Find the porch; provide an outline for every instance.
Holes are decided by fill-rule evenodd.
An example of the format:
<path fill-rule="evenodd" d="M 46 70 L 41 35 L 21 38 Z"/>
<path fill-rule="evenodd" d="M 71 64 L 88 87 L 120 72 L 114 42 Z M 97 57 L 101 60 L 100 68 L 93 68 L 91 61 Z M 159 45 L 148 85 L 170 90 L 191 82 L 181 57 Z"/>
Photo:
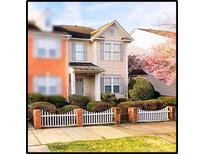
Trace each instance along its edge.
<path fill-rule="evenodd" d="M 101 96 L 100 87 L 100 73 L 105 71 L 103 69 L 91 63 L 75 62 L 71 62 L 70 65 L 70 90 L 70 94 L 77 94 L 86 96 L 93 100 L 100 101 L 100 94 Z"/>

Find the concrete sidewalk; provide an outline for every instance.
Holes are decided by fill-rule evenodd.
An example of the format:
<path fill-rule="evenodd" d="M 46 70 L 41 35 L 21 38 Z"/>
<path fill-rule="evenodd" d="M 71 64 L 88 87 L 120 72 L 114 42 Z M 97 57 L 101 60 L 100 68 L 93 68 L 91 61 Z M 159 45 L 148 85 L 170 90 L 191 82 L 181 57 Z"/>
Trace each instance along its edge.
<path fill-rule="evenodd" d="M 84 140 L 91 140 L 106 139 L 117 138 L 133 136 L 149 135 L 153 135 L 162 137 L 166 139 L 171 142 L 176 142 L 174 138 L 169 139 L 169 134 L 176 131 L 176 123 L 175 121 L 172 121 L 168 122 L 149 123 L 131 124 L 122 124 L 119 126 L 112 125 L 108 126 L 94 126 L 74 127 L 54 128 L 38 129 L 34 129 L 30 126 L 28 130 L 28 148 L 30 152 L 35 151 L 41 151 L 45 152 L 50 150 L 45 145 L 49 143 L 60 142 L 66 142 Z"/>

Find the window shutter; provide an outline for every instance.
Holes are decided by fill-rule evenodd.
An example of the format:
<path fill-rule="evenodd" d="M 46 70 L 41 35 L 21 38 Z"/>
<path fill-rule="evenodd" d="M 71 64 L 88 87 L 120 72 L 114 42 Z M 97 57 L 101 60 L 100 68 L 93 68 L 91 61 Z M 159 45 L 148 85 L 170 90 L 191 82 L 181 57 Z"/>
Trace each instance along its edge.
<path fill-rule="evenodd" d="M 125 88 L 125 82 L 124 77 L 120 77 L 120 94 L 125 94 L 125 90 L 126 86 Z"/>
<path fill-rule="evenodd" d="M 124 43 L 121 43 L 120 46 L 120 61 L 124 61 L 125 57 L 124 54 L 125 56 L 124 52 L 125 54 L 125 47 Z"/>
<path fill-rule="evenodd" d="M 84 61 L 87 61 L 87 44 L 84 44 L 84 47 L 83 45 L 85 53 L 84 54 Z"/>
<path fill-rule="evenodd" d="M 100 89 L 101 93 L 104 93 L 104 77 L 100 77 Z"/>
<path fill-rule="evenodd" d="M 100 44 L 100 60 L 104 60 L 104 41 L 101 41 Z"/>
<path fill-rule="evenodd" d="M 38 50 L 37 52 L 38 48 L 37 45 L 38 45 L 37 43 L 37 39 L 35 37 L 33 40 L 33 46 L 32 44 L 33 50 L 32 48 L 33 56 L 34 57 L 38 57 L 38 52 L 37 54 Z"/>
<path fill-rule="evenodd" d="M 75 43 L 72 43 L 72 61 L 76 61 L 76 56 L 75 47 Z"/>

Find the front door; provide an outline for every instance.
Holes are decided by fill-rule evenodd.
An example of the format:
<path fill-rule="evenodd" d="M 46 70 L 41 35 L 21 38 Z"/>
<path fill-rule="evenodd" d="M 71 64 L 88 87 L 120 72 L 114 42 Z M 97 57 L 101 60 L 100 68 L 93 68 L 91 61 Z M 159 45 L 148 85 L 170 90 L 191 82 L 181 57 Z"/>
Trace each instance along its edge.
<path fill-rule="evenodd" d="M 84 83 L 83 78 L 76 78 L 76 94 L 83 95 L 84 95 Z"/>

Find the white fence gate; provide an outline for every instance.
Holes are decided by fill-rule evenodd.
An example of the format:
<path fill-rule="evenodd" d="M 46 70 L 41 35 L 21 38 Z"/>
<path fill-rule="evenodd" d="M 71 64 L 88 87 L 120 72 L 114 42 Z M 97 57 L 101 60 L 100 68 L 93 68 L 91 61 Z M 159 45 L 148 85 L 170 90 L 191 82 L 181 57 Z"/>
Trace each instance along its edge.
<path fill-rule="evenodd" d="M 67 113 L 62 114 L 58 114 L 52 113 L 45 111 L 42 110 L 41 115 L 41 126 L 44 127 L 54 127 L 71 126 L 75 126 L 76 124 L 76 113 L 75 115 L 74 111 L 71 111 Z"/>
<path fill-rule="evenodd" d="M 147 111 L 139 109 L 138 110 L 138 122 L 150 122 L 161 121 L 165 121 L 169 120 L 168 115 L 168 107 L 165 108 L 160 110 L 154 111 Z"/>
<path fill-rule="evenodd" d="M 83 125 L 87 125 L 100 124 L 107 124 L 114 123 L 113 116 L 114 112 L 113 114 L 112 109 L 108 109 L 110 110 L 107 110 L 103 112 L 91 112 L 84 110 L 83 113 Z"/>

